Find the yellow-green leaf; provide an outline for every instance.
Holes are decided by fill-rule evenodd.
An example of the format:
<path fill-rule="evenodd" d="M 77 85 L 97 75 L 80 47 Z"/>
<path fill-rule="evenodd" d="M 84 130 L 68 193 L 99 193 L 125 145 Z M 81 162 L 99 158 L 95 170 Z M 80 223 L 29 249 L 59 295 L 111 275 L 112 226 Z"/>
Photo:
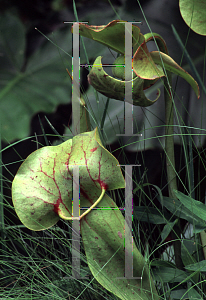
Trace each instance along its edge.
<path fill-rule="evenodd" d="M 159 65 L 162 66 L 162 60 L 166 70 L 170 71 L 180 76 L 186 80 L 191 86 L 195 92 L 196 96 L 199 98 L 200 96 L 199 87 L 197 83 L 192 76 L 188 73 L 182 68 L 169 56 L 161 52 L 155 51 L 151 52 L 150 53 L 150 54 L 154 62 Z M 161 55 L 161 59 L 160 57 Z"/>
<path fill-rule="evenodd" d="M 195 32 L 201 35 L 206 35 L 206 0 L 180 0 L 179 2 L 180 12 L 184 20 L 189 27 Z"/>
<path fill-rule="evenodd" d="M 114 20 L 112 21 L 106 25 L 97 26 L 89 25 L 81 23 L 79 25 L 79 31 L 80 35 L 94 40 L 110 48 L 119 53 L 124 54 L 125 52 L 125 22 L 127 22 L 128 21 L 118 20 Z M 132 45 L 134 53 L 136 52 L 137 48 L 141 45 L 144 40 L 144 36 L 140 33 L 140 30 L 138 26 L 134 25 L 132 25 L 133 32 Z M 71 32 L 73 32 L 73 28 L 72 26 Z"/>
<path fill-rule="evenodd" d="M 33 230 L 44 230 L 56 224 L 60 217 L 68 218 L 72 217 L 72 193 L 73 185 L 72 181 L 73 173 L 73 169 L 75 165 L 79 165 L 80 189 L 80 197 L 81 207 L 89 207 L 99 198 L 102 189 L 111 190 L 125 187 L 125 182 L 118 162 L 115 157 L 102 146 L 97 129 L 92 130 L 94 131 L 84 133 L 87 135 L 78 135 L 71 139 L 57 146 L 50 146 L 44 147 L 30 154 L 20 167 L 12 183 L 12 198 L 15 210 L 22 223 L 27 227 Z"/>

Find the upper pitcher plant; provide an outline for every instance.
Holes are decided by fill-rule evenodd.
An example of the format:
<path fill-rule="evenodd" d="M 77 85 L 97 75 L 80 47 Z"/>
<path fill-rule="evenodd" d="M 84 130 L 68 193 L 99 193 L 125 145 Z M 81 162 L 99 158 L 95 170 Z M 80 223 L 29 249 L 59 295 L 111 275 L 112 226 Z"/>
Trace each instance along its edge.
<path fill-rule="evenodd" d="M 149 100 L 144 94 L 144 90 L 152 86 L 157 80 L 166 75 L 164 70 L 174 73 L 184 78 L 193 88 L 198 98 L 199 98 L 199 90 L 197 82 L 183 69 L 169 56 L 165 41 L 163 39 L 159 34 L 155 33 L 141 34 L 138 26 L 132 24 L 132 42 L 133 54 L 132 63 L 133 75 L 133 104 L 136 106 L 140 106 L 144 107 L 149 106 L 156 102 L 160 95 L 160 92 L 154 101 Z M 125 97 L 125 70 L 124 66 L 125 62 L 125 21 L 121 20 L 114 20 L 106 25 L 96 26 L 89 26 L 85 24 L 79 23 L 79 33 L 83 36 L 94 40 L 106 46 L 120 54 L 113 63 L 112 71 L 114 76 L 121 79 L 120 80 L 110 76 L 104 71 L 101 60 L 101 56 L 97 57 L 88 76 L 88 81 L 97 91 L 106 96 L 115 99 L 124 101 Z M 155 39 L 160 51 L 155 51 L 149 52 L 146 43 Z M 73 31 L 73 26 L 71 30 Z"/>

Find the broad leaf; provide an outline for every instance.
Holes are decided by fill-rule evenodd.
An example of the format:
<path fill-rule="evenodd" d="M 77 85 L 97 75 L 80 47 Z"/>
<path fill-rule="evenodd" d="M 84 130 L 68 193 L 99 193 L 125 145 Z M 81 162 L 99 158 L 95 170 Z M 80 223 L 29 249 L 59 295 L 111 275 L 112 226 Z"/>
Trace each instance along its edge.
<path fill-rule="evenodd" d="M 164 227 L 161 234 L 161 238 L 162 238 L 161 242 L 163 242 L 168 236 L 173 229 L 174 225 L 177 224 L 178 220 L 179 219 L 176 219 L 172 222 L 167 222 L 167 223 Z"/>
<path fill-rule="evenodd" d="M 79 165 L 80 191 L 80 203 L 81 207 L 90 207 L 99 197 L 102 186 L 108 190 L 116 189 L 125 187 L 125 182 L 120 169 L 118 161 L 102 146 L 97 129 L 93 131 L 78 135 L 71 139 L 57 146 L 52 146 L 44 147 L 32 153 L 24 162 L 19 169 L 12 183 L 12 198 L 16 212 L 23 224 L 27 227 L 33 230 L 44 230 L 56 224 L 60 217 L 67 219 L 71 219 L 72 213 L 72 190 L 73 186 L 72 173 L 73 167 Z M 150 277 L 148 267 L 142 255 L 133 244 L 133 263 L 134 267 L 133 276 L 140 279 L 118 279 L 115 277 L 124 277 L 125 266 L 124 233 L 124 217 L 110 197 L 105 194 L 100 204 L 101 209 L 91 211 L 81 219 L 81 232 L 88 263 L 90 270 L 100 284 L 123 300 L 124 299 L 134 300 L 139 299 L 159 299 L 153 282 Z"/>
<path fill-rule="evenodd" d="M 20 167 L 12 183 L 12 198 L 15 210 L 19 218 L 25 226 L 33 230 L 44 230 L 54 225 L 59 220 L 60 216 L 66 219 L 72 217 L 72 191 L 73 187 L 72 180 L 73 173 L 72 172 L 74 166 L 79 164 L 81 203 L 81 207 L 89 207 L 100 197 L 102 185 L 109 190 L 125 187 L 125 182 L 117 160 L 102 146 L 97 129 L 86 133 L 88 135 L 78 135 L 71 139 L 57 146 L 50 146 L 44 147 L 32 153 L 24 162 Z"/>
<path fill-rule="evenodd" d="M 185 266 L 185 270 L 186 269 L 190 271 L 195 271 L 206 272 L 206 261 L 204 260 L 193 264 L 192 264 Z"/>
<path fill-rule="evenodd" d="M 185 280 L 188 278 L 188 274 L 185 272 L 181 270 L 175 268 L 169 267 L 157 267 L 153 272 L 155 280 L 155 281 L 162 282 L 167 282 L 165 283 L 172 282 L 180 282 Z"/>
<path fill-rule="evenodd" d="M 68 64 L 63 65 L 62 61 L 70 57 L 61 51 L 61 56 L 58 48 L 53 45 L 50 41 L 45 40 L 37 51 L 25 61 L 25 49 L 26 33 L 20 20 L 9 14 L 1 17 L 0 28 L 0 41 L 1 49 L 0 66 L 1 70 L 0 91 L 0 118 L 2 125 L 2 139 L 5 141 L 12 141 L 15 139 L 20 139 L 28 136 L 30 129 L 30 124 L 32 116 L 39 111 L 43 111 L 49 113 L 53 112 L 58 104 L 70 103 L 68 95 L 71 93 L 71 86 L 69 78 L 64 66 L 70 67 Z M 69 41 L 72 37 L 69 28 L 65 27 L 64 30 L 60 30 L 49 36 L 62 49 L 71 51 L 71 44 Z"/>
<path fill-rule="evenodd" d="M 189 265 L 197 263 L 197 261 L 195 257 L 194 258 L 194 253 L 196 253 L 197 249 L 197 247 L 194 241 L 194 239 L 188 240 L 186 240 L 186 239 L 182 241 L 181 254 L 182 260 L 185 267 L 185 268 Z M 200 274 L 200 272 L 197 272 L 193 274 L 192 281 L 193 279 L 195 283 L 198 283 Z M 198 260 L 200 259 L 202 258 L 198 258 Z"/>
<path fill-rule="evenodd" d="M 184 206 L 187 207 L 190 212 L 205 221 L 206 221 L 206 205 L 199 201 L 195 200 L 194 199 L 190 197 L 185 195 L 182 193 L 178 191 L 175 191 L 175 193 L 177 197 Z"/>
<path fill-rule="evenodd" d="M 180 12 L 184 20 L 189 27 L 195 32 L 201 35 L 206 35 L 206 0 L 180 0 L 179 2 Z"/>
<path fill-rule="evenodd" d="M 190 287 L 188 290 L 188 288 L 184 289 L 178 289 L 172 290 L 170 295 L 171 299 L 186 299 L 203 300 L 202 295 L 199 294 L 195 289 Z"/>
<path fill-rule="evenodd" d="M 71 73 L 72 44 L 72 36 L 70 26 L 65 24 L 65 27 L 60 29 L 49 35 L 50 41 L 45 38 L 40 46 L 31 56 L 27 57 L 25 53 L 26 31 L 20 19 L 11 14 L 0 14 L 0 46 L 1 50 L 0 63 L 0 104 L 1 136 L 3 141 L 8 142 L 28 136 L 30 129 L 31 118 L 38 112 L 53 113 L 59 104 L 67 104 L 71 102 L 71 81 L 66 71 L 67 67 Z M 106 49 L 100 44 L 94 47 L 93 43 L 88 43 L 86 48 L 88 55 L 88 60 L 99 54 L 103 54 Z M 81 41 L 80 42 L 81 63 L 85 64 L 87 61 L 83 51 Z"/>
<path fill-rule="evenodd" d="M 148 266 L 143 257 L 136 247 L 136 246 L 133 242 L 133 277 L 142 277 L 139 279 L 124 279 L 125 265 L 124 234 L 124 217 L 111 198 L 105 195 L 100 205 L 106 209 L 96 210 L 90 214 L 90 213 L 83 218 L 81 222 L 81 232 L 88 263 L 90 270 L 97 281 L 104 287 L 123 300 L 134 300 L 159 299 L 152 279 L 149 273 Z M 110 209 L 107 207 L 113 207 Z M 128 268 L 131 266 L 125 266 Z M 122 277 L 119 279 L 116 277 Z"/>
<path fill-rule="evenodd" d="M 158 209 L 149 207 L 141 206 L 134 206 L 134 219 L 136 219 L 139 221 L 146 222 L 154 224 L 166 224 L 168 221 L 170 217 L 170 216 L 166 211 L 163 216 Z"/>
<path fill-rule="evenodd" d="M 15 16 L 6 12 L 5 14 L 0 15 L 0 40 L 1 54 L 0 58 L 1 76 L 2 81 L 6 67 L 7 68 L 9 65 L 10 69 L 14 68 L 18 71 L 20 71 L 23 65 L 24 61 L 24 55 L 26 43 L 25 36 L 25 29 L 21 21 Z M 15 29 L 15 34 L 13 33 Z"/>
<path fill-rule="evenodd" d="M 206 223 L 201 220 L 201 218 L 193 213 L 191 215 L 191 211 L 187 208 L 189 207 L 182 205 L 182 204 L 178 199 L 174 199 L 167 197 L 163 197 L 162 201 L 161 202 L 158 196 L 159 201 L 173 214 L 179 218 L 185 219 L 186 220 L 192 224 L 194 226 L 193 231 L 194 232 L 198 233 L 202 231 L 206 228 Z"/>

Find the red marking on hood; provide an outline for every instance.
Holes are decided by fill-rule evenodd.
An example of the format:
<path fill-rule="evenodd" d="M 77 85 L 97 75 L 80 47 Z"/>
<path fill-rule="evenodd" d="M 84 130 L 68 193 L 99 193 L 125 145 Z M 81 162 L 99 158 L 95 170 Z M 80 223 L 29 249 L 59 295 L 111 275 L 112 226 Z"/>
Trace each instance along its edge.
<path fill-rule="evenodd" d="M 53 204 L 51 203 L 53 206 L 54 207 L 53 210 L 56 214 L 59 214 L 59 209 L 60 211 L 59 206 L 61 202 L 63 205 L 64 205 L 61 198 L 59 197 L 56 203 Z"/>
<path fill-rule="evenodd" d="M 93 148 L 89 151 L 93 152 L 96 151 L 98 147 L 94 147 L 96 148 Z"/>
<path fill-rule="evenodd" d="M 107 190 L 108 189 L 108 185 L 104 182 L 103 181 L 98 179 L 99 180 L 95 180 L 100 184 L 101 188 Z"/>

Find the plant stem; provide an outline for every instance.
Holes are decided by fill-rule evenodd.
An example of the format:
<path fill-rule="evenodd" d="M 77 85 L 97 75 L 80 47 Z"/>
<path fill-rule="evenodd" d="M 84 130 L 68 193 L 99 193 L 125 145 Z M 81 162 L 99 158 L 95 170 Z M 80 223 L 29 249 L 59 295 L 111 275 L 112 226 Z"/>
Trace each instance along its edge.
<path fill-rule="evenodd" d="M 172 95 L 172 89 L 171 91 L 172 81 L 171 72 L 167 72 L 167 75 L 164 80 L 164 87 L 165 109 L 165 136 L 166 134 L 165 141 L 166 165 L 167 171 L 167 175 L 169 195 L 170 198 L 177 199 L 176 194 L 175 196 L 174 190 L 177 190 L 177 186 L 175 168 L 174 142 L 173 131 L 173 123 L 174 113 Z M 181 257 L 181 231 L 180 222 L 178 219 L 178 223 L 174 225 L 172 232 L 172 239 L 177 241 L 174 241 L 174 245 L 175 261 L 177 268 L 182 269 L 184 266 Z M 154 33 L 149 33 L 144 35 L 146 42 L 153 40 L 158 47 L 160 51 L 168 55 L 169 55 L 164 39 L 158 34 Z M 164 70 L 164 66 L 162 65 L 162 66 Z"/>
<path fill-rule="evenodd" d="M 171 77 L 171 73 L 167 71 L 167 78 L 165 78 L 164 83 L 165 110 L 165 124 L 166 122 L 165 133 L 166 136 L 165 141 L 166 163 L 169 194 L 169 198 L 177 199 L 174 190 L 177 190 L 177 186 L 175 168 L 174 142 L 173 131 L 173 123 L 174 113 L 172 97 L 171 86 L 172 82 Z M 172 233 L 172 239 L 175 240 L 173 244 L 174 246 L 175 261 L 177 268 L 182 269 L 184 267 L 181 256 L 181 233 L 180 222 L 178 219 L 178 223 L 174 226 Z"/>
<path fill-rule="evenodd" d="M 166 161 L 167 170 L 167 174 L 169 193 L 169 197 L 177 199 L 173 191 L 174 189 L 177 190 L 177 186 L 175 170 L 175 164 L 174 147 L 173 126 L 173 122 L 174 114 L 171 90 L 171 73 L 167 71 L 167 77 L 169 78 L 165 78 L 164 82 L 164 86 L 165 108 L 165 125 L 166 123 L 165 132 L 166 137 L 165 141 Z"/>

